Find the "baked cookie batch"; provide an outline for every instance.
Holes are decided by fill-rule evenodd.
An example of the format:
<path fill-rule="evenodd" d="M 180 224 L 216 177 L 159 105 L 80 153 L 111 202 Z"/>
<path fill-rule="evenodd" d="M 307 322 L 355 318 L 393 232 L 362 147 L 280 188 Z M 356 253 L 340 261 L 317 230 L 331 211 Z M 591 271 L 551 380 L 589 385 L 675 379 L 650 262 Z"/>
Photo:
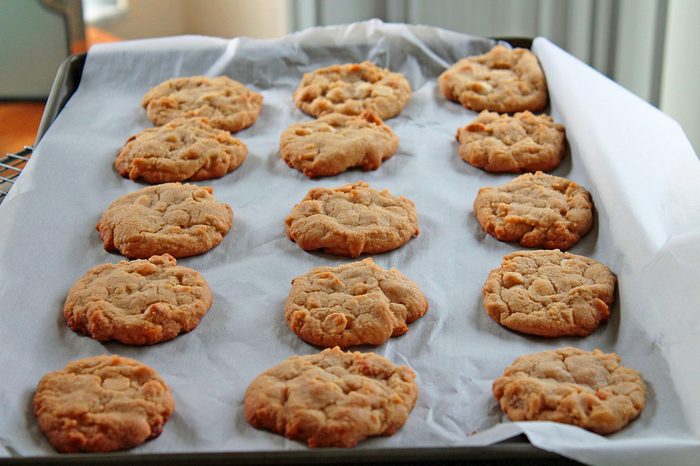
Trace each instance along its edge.
<path fill-rule="evenodd" d="M 154 345 L 195 329 L 212 305 L 212 293 L 203 277 L 195 270 L 177 265 L 176 258 L 203 254 L 220 244 L 233 225 L 233 209 L 215 198 L 211 188 L 181 182 L 219 178 L 241 166 L 247 157 L 247 145 L 230 134 L 255 124 L 264 97 L 226 76 L 173 78 L 148 90 L 141 103 L 153 125 L 128 139 L 113 164 L 119 175 L 152 184 L 116 199 L 105 209 L 96 226 L 105 248 L 131 259 L 94 266 L 69 289 L 63 311 L 66 323 L 74 331 L 100 341 L 114 340 L 124 345 Z M 472 208 L 481 228 L 496 239 L 541 249 L 506 254 L 500 267 L 489 272 L 483 287 L 483 304 L 489 318 L 515 332 L 550 338 L 588 335 L 609 318 L 616 284 L 615 274 L 598 261 L 566 252 L 593 226 L 591 194 L 573 181 L 543 173 L 558 166 L 564 154 L 565 130 L 548 115 L 533 113 L 545 109 L 548 98 L 545 78 L 535 56 L 527 50 L 497 46 L 484 55 L 464 58 L 440 75 L 438 83 L 443 96 L 481 114 L 456 133 L 462 160 L 488 172 L 526 173 L 501 186 L 480 189 Z M 416 283 L 396 269 L 385 270 L 370 258 L 315 268 L 293 279 L 283 314 L 290 330 L 305 342 L 324 350 L 307 356 L 293 356 L 259 375 L 250 384 L 244 396 L 244 417 L 255 428 L 266 429 L 315 447 L 352 447 L 367 437 L 391 435 L 404 425 L 419 395 L 415 372 L 372 352 L 347 352 L 343 349 L 359 345 L 378 345 L 409 332 L 409 325 L 428 312 L 428 301 Z M 280 135 L 280 156 L 289 166 L 310 178 L 333 176 L 350 169 L 375 170 L 396 152 L 400 139 L 383 120 L 397 116 L 410 100 L 411 88 L 404 76 L 367 62 L 329 66 L 304 75 L 292 98 L 298 108 L 317 119 L 293 124 Z M 174 398 L 163 379 L 151 368 L 130 358 L 106 355 L 77 360 L 41 378 L 33 399 L 38 425 L 58 452 L 103 452 L 131 448 L 159 435 L 174 410 Z M 646 387 L 638 372 L 621 366 L 617 355 L 568 347 L 519 357 L 493 384 L 493 395 L 511 421 L 546 420 L 576 425 L 600 434 L 614 433 L 639 415 L 644 405 Z M 419 233 L 418 213 L 412 200 L 359 181 L 341 186 L 311 188 L 283 221 L 287 237 L 302 249 L 351 258 L 399 249 Z"/>

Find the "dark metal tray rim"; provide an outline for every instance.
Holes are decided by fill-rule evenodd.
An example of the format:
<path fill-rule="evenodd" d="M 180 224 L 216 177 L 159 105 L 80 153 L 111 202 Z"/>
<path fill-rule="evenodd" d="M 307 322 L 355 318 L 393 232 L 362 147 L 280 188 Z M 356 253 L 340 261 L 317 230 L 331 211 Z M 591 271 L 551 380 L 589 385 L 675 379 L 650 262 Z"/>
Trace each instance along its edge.
<path fill-rule="evenodd" d="M 576 462 L 547 451 L 534 448 L 524 437 L 485 447 L 440 447 L 365 449 L 337 449 L 333 448 L 287 451 L 262 451 L 167 453 L 136 454 L 128 452 L 89 454 L 65 454 L 58 456 L 41 456 L 4 458 L 2 462 L 9 464 L 87 464 L 91 463 L 110 464 L 218 464 L 233 462 L 240 464 L 309 464 L 408 463 L 485 462 L 504 464 L 577 464 Z"/>

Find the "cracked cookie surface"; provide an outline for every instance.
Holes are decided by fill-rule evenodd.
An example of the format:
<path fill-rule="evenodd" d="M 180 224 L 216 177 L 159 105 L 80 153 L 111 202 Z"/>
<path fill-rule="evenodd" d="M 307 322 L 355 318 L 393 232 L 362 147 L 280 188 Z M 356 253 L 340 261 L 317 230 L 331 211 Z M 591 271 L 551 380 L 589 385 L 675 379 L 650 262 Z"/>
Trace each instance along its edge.
<path fill-rule="evenodd" d="M 167 253 L 175 257 L 183 257 L 201 254 L 218 245 L 233 224 L 233 211 L 228 204 L 217 202 L 212 193 L 212 189 L 191 184 L 168 183 L 144 188 L 114 200 L 103 214 L 96 226 L 107 251 L 118 251 L 128 258 L 145 258 Z"/>
<path fill-rule="evenodd" d="M 155 370 L 135 360 L 114 355 L 104 355 L 71 361 L 63 370 L 46 373 L 39 382 L 33 400 L 33 406 L 40 428 L 57 451 L 65 453 L 92 452 L 106 452 L 132 448 L 160 435 L 166 422 L 174 410 L 174 400 L 168 387 Z"/>
<path fill-rule="evenodd" d="M 366 171 L 376 169 L 397 151 L 399 140 L 398 136 L 373 113 L 366 111 L 357 116 L 351 116 L 335 113 L 322 116 L 316 120 L 292 125 L 280 135 L 280 152 L 283 159 L 289 166 L 302 172 L 310 178 L 336 175 L 356 166 Z"/>
<path fill-rule="evenodd" d="M 207 117 L 212 127 L 234 132 L 239 131 L 252 125 L 256 120 L 261 110 L 263 98 L 261 94 L 252 91 L 242 84 L 225 76 L 210 77 L 204 76 L 192 76 L 167 80 L 150 89 L 143 97 L 141 104 L 146 110 L 149 120 L 156 126 L 163 125 L 176 118 Z"/>
<path fill-rule="evenodd" d="M 524 174 L 499 187 L 481 188 L 474 202 L 473 210 L 483 230 L 501 241 L 517 242 L 526 247 L 543 247 L 549 249 L 567 249 L 574 245 L 592 226 L 593 216 L 590 195 L 583 187 L 567 179 L 538 172 L 534 174 Z"/>
<path fill-rule="evenodd" d="M 152 184 L 190 180 L 195 181 L 221 177 L 239 167 L 245 160 L 247 153 L 247 146 L 228 132 L 211 127 L 205 118 L 174 119 L 160 127 L 146 129 L 129 138 L 115 160 L 115 167 L 121 176 L 136 180 L 141 179 Z"/>
<path fill-rule="evenodd" d="M 509 116 L 483 110 L 477 118 L 457 131 L 456 139 L 460 142 L 459 154 L 464 161 L 476 167 L 492 172 L 520 172 L 547 171 L 555 168 L 559 165 L 564 154 L 565 131 L 563 126 L 555 123 L 549 115 L 534 115 L 528 111 Z"/>
<path fill-rule="evenodd" d="M 416 375 L 407 366 L 397 366 L 388 360 L 374 353 L 343 352 L 338 347 L 307 356 L 293 356 L 258 376 L 249 386 L 245 394 L 244 409 L 246 419 L 254 428 L 270 430 L 293 440 L 306 441 L 309 447 L 352 447 L 369 436 L 388 436 L 394 434 L 406 421 L 417 399 L 418 388 L 414 380 Z"/>
<path fill-rule="evenodd" d="M 370 257 L 364 260 L 333 267 L 316 267 L 306 274 L 292 280 L 292 287 L 285 306 L 285 317 L 291 330 L 308 343 L 325 347 L 339 346 L 344 347 L 363 344 L 380 345 L 393 336 L 402 335 L 408 331 L 407 324 L 423 316 L 428 308 L 428 303 L 416 284 L 395 269 L 386 270 L 376 265 Z"/>
<path fill-rule="evenodd" d="M 330 254 L 349 257 L 356 257 L 363 253 L 370 254 L 385 252 L 400 247 L 419 233 L 418 220 L 413 202 L 402 196 L 394 196 L 387 190 L 377 191 L 361 181 L 336 188 L 312 188 L 300 203 L 294 206 L 290 214 L 285 220 L 287 235 L 303 249 L 311 251 L 321 249 Z"/>
<path fill-rule="evenodd" d="M 106 263 L 92 268 L 72 286 L 68 294 L 64 307 L 64 316 L 68 324 L 74 331 L 85 334 L 99 341 L 116 340 L 126 344 L 139 345 L 148 345 L 172 339 L 181 333 L 194 329 L 212 304 L 211 292 L 204 278 L 196 270 L 176 265 L 176 260 L 168 254 L 153 256 L 146 260 L 122 261 L 116 264 Z"/>
<path fill-rule="evenodd" d="M 501 267 L 490 272 L 483 288 L 483 305 L 488 315 L 501 325 L 520 332 L 548 337 L 571 336 L 586 336 L 595 330 L 600 324 L 608 319 L 613 301 L 616 278 L 606 266 L 593 259 L 556 250 L 540 250 L 536 251 L 522 251 L 507 255 L 502 260 Z"/>
<path fill-rule="evenodd" d="M 407 104 L 412 92 L 410 85 L 403 75 L 379 67 L 368 61 L 364 62 L 330 66 L 313 71 L 304 75 L 297 90 L 293 94 L 294 103 L 304 112 L 316 117 L 330 113 L 339 113 L 347 115 L 358 115 L 367 109 L 383 120 L 397 116 Z"/>
<path fill-rule="evenodd" d="M 477 111 L 488 110 L 503 113 L 521 112 L 526 110 L 535 111 L 541 110 L 546 106 L 548 98 L 547 86 L 544 74 L 534 54 L 523 48 L 509 49 L 498 44 L 486 54 L 467 57 L 459 61 L 440 75 L 438 81 L 441 92 L 448 99 L 458 102 L 466 108 Z"/>
<path fill-rule="evenodd" d="M 570 347 L 541 352 L 520 357 L 512 364 L 506 368 L 502 376 L 494 380 L 492 387 L 493 393 L 501 408 L 511 421 L 551 421 L 575 425 L 602 435 L 610 434 L 620 430 L 639 415 L 644 408 L 646 392 L 646 385 L 637 371 L 620 365 L 620 357 L 614 353 L 607 354 L 597 350 L 589 352 Z"/>

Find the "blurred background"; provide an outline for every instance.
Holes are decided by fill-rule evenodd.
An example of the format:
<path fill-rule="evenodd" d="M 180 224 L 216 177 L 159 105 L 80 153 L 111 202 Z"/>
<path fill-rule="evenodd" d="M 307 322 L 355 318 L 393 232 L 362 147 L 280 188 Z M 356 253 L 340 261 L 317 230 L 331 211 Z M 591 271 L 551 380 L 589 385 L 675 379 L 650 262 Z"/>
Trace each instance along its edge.
<path fill-rule="evenodd" d="M 186 34 L 199 34 L 226 37 L 247 36 L 259 38 L 274 38 L 312 26 L 339 24 L 378 18 L 384 21 L 431 25 L 479 36 L 502 37 L 546 37 L 679 121 L 698 153 L 700 147 L 700 54 L 694 48 L 700 41 L 700 0 L 282 0 L 81 0 L 0 0 L 0 98 L 0 153 L 17 150 L 16 144 L 32 142 L 51 82 L 60 64 L 69 54 L 83 52 L 95 43 Z M 16 136 L 23 132 L 23 143 Z"/>

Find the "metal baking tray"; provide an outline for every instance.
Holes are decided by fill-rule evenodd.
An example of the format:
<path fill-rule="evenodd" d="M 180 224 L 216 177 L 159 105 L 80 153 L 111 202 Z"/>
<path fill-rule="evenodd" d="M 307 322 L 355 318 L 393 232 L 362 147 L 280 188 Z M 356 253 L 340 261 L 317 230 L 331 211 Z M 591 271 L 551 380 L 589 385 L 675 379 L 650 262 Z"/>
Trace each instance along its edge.
<path fill-rule="evenodd" d="M 136 454 L 125 452 L 98 454 L 66 454 L 47 456 L 0 458 L 0 463 L 15 464 L 176 464 L 306 464 L 434 464 L 482 464 L 567 465 L 580 463 L 553 453 L 533 447 L 524 435 L 519 436 L 487 447 L 400 448 L 382 449 L 314 449 L 294 451 L 216 452 L 206 453 Z M 36 137 L 35 145 L 39 143 L 67 102 L 79 86 L 87 54 L 72 55 L 62 63 L 55 78 Z M 530 48 L 533 40 L 524 38 L 496 38 L 505 41 L 516 47 Z M 19 158 L 22 167 L 26 162 L 33 148 L 28 146 L 19 154 L 8 154 L 8 158 Z M 13 171 L 15 177 L 22 171 L 20 167 Z"/>
<path fill-rule="evenodd" d="M 41 139 L 79 85 L 87 54 L 79 54 L 68 57 L 61 65 L 54 80 L 37 133 L 34 145 L 38 144 Z M 17 178 L 33 153 L 33 146 L 25 146 L 20 152 L 10 153 L 0 157 L 0 204 L 14 184 Z"/>

